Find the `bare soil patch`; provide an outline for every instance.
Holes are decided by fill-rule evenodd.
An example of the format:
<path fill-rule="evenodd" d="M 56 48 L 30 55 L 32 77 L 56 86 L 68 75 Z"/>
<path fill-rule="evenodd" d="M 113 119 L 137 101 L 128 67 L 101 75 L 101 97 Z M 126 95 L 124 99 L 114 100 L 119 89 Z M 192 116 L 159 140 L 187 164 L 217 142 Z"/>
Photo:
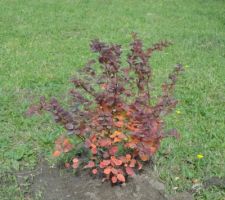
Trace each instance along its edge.
<path fill-rule="evenodd" d="M 83 172 L 76 174 L 76 175 L 69 170 L 61 169 L 57 167 L 50 167 L 46 162 L 42 162 L 35 171 L 25 173 L 21 173 L 16 177 L 18 177 L 18 181 L 21 187 L 25 192 L 25 199 L 63 200 L 121 200 L 125 199 L 134 200 L 170 200 L 174 199 L 191 200 L 192 196 L 189 194 L 180 194 L 175 197 L 169 198 L 165 193 L 165 189 L 163 184 L 159 181 L 150 168 L 142 173 L 129 180 L 129 182 L 122 186 L 120 185 L 112 187 L 110 183 L 102 183 L 100 179 L 91 177 L 89 174 Z M 28 185 L 28 179 L 29 181 L 29 189 L 24 187 Z"/>

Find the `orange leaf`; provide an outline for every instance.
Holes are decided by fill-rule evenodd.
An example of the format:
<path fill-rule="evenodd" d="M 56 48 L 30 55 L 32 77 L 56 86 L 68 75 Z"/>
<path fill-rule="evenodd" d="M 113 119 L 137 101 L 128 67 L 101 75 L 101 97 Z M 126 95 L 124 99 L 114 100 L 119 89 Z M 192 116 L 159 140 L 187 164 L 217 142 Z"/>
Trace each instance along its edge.
<path fill-rule="evenodd" d="M 53 156 L 56 157 L 60 156 L 61 154 L 61 152 L 57 150 L 55 152 L 54 150 Z"/>
<path fill-rule="evenodd" d="M 117 177 L 117 179 L 121 182 L 125 182 L 125 178 L 122 174 L 118 174 Z"/>
<path fill-rule="evenodd" d="M 93 153 L 94 155 L 97 154 L 97 149 L 98 148 L 95 147 L 91 148 L 92 155 Z"/>
<path fill-rule="evenodd" d="M 149 159 L 149 155 L 145 154 L 146 153 L 139 152 L 139 156 L 143 162 L 144 161 L 150 160 Z"/>
<path fill-rule="evenodd" d="M 131 123 L 127 125 L 127 129 L 131 131 L 138 131 L 137 124 L 133 123 Z"/>
<path fill-rule="evenodd" d="M 64 146 L 63 151 L 66 153 L 72 150 L 73 149 L 73 145 L 69 143 L 68 144 Z"/>
<path fill-rule="evenodd" d="M 135 167 L 136 161 L 135 159 L 132 159 L 130 162 L 129 166 L 131 167 Z"/>
<path fill-rule="evenodd" d="M 131 160 L 131 155 L 130 154 L 126 154 L 126 160 L 129 161 Z"/>
<path fill-rule="evenodd" d="M 118 166 L 122 165 L 123 162 L 121 160 L 117 159 L 113 156 L 111 156 L 111 160 L 113 164 Z"/>
<path fill-rule="evenodd" d="M 91 138 L 89 138 L 92 143 L 96 142 L 97 139 L 96 134 L 94 134 L 89 137 Z"/>
<path fill-rule="evenodd" d="M 117 137 L 115 137 L 113 142 L 116 143 L 121 141 L 123 139 L 121 139 Z"/>
<path fill-rule="evenodd" d="M 70 143 L 68 139 L 64 139 L 63 144 L 64 145 L 66 145 Z"/>
<path fill-rule="evenodd" d="M 116 176 L 112 176 L 111 181 L 113 182 L 111 183 L 116 183 L 117 181 L 117 177 Z"/>
<path fill-rule="evenodd" d="M 100 162 L 99 166 L 100 168 L 104 168 L 108 166 L 110 164 L 110 160 L 104 160 Z"/>
<path fill-rule="evenodd" d="M 92 172 L 93 174 L 97 174 L 98 172 L 98 170 L 97 169 L 93 169 Z"/>
<path fill-rule="evenodd" d="M 125 145 L 125 147 L 127 147 L 133 149 L 137 147 L 137 143 L 136 143 L 132 141 L 131 142 L 127 142 Z"/>
<path fill-rule="evenodd" d="M 104 174 L 108 175 L 109 174 L 111 173 L 111 167 L 108 167 L 104 169 Z"/>
<path fill-rule="evenodd" d="M 114 117 L 120 121 L 123 121 L 124 120 L 124 116 L 122 115 L 118 115 Z"/>
<path fill-rule="evenodd" d="M 111 136 L 110 134 L 110 138 L 114 138 L 122 133 L 121 131 L 114 131 L 114 132 Z"/>
<path fill-rule="evenodd" d="M 118 174 L 118 170 L 114 168 L 111 168 L 111 172 L 116 175 Z"/>
<path fill-rule="evenodd" d="M 149 148 L 151 153 L 154 154 L 155 154 L 156 150 L 157 152 L 157 147 L 151 147 Z"/>
<path fill-rule="evenodd" d="M 96 148 L 96 145 L 95 144 L 91 144 L 90 148 L 91 147 L 92 148 Z"/>

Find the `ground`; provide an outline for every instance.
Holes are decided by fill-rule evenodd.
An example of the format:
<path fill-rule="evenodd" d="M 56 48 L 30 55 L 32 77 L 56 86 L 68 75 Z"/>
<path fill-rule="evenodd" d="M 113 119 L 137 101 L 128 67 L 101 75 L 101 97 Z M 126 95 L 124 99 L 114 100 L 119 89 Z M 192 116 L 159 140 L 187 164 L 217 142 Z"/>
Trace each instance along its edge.
<path fill-rule="evenodd" d="M 165 195 L 165 189 L 164 184 L 159 181 L 152 170 L 150 165 L 145 166 L 145 170 L 140 173 L 139 175 L 132 178 L 129 178 L 127 183 L 122 185 L 115 185 L 112 187 L 111 183 L 102 182 L 98 179 L 90 176 L 89 172 L 80 171 L 76 172 L 76 175 L 73 174 L 72 170 L 68 170 L 55 166 L 49 166 L 46 161 L 41 161 L 35 170 L 31 171 L 26 171 L 17 173 L 17 179 L 21 189 L 24 191 L 24 195 L 26 200 L 34 199 L 57 200 L 79 199 L 80 200 L 106 200 L 104 199 L 113 200 L 123 199 L 138 200 L 193 200 L 192 194 L 188 193 L 180 193 L 176 195 L 171 196 Z M 26 189 L 28 185 L 29 190 Z"/>
<path fill-rule="evenodd" d="M 121 43 L 125 54 L 127 53 L 129 43 L 131 39 L 130 32 L 137 32 L 146 45 L 166 39 L 174 43 L 165 51 L 154 56 L 151 63 L 153 68 L 155 77 L 154 82 L 156 90 L 160 88 L 161 82 L 176 63 L 182 63 L 185 67 L 186 71 L 179 80 L 175 95 L 180 102 L 176 110 L 167 120 L 167 128 L 176 127 L 181 134 L 180 140 L 169 139 L 163 142 L 160 150 L 154 158 L 154 170 L 165 184 L 168 193 L 194 190 L 194 197 L 199 200 L 208 199 L 223 200 L 225 195 L 224 187 L 195 188 L 201 185 L 204 181 L 213 177 L 221 178 L 225 177 L 224 167 L 225 163 L 225 123 L 224 118 L 225 84 L 224 80 L 225 68 L 225 14 L 224 10 L 225 2 L 221 0 L 192 0 L 188 1 L 172 0 L 144 1 L 132 0 L 122 1 L 84 0 L 80 1 L 64 0 L 36 0 L 0 0 L 0 114 L 0 174 L 1 178 L 0 199 L 23 199 L 24 193 L 19 186 L 15 174 L 20 170 L 32 170 L 37 164 L 40 155 L 53 162 L 51 156 L 54 138 L 64 131 L 59 127 L 54 125 L 48 115 L 27 118 L 24 114 L 28 106 L 37 100 L 40 95 L 51 96 L 57 96 L 64 104 L 68 99 L 64 97 L 68 88 L 72 87 L 68 81 L 70 76 L 92 56 L 89 50 L 89 41 L 95 38 L 99 38 L 107 42 Z M 197 158 L 197 154 L 203 154 L 203 159 Z"/>

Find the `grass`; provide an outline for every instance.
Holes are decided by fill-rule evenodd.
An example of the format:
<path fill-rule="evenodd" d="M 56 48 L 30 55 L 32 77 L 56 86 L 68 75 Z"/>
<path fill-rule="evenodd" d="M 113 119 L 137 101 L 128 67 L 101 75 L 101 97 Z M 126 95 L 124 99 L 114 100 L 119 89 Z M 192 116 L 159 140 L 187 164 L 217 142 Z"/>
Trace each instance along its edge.
<path fill-rule="evenodd" d="M 177 109 L 180 113 L 176 111 L 167 121 L 168 127 L 176 127 L 180 132 L 182 136 L 179 141 L 169 139 L 163 142 L 161 150 L 155 157 L 157 171 L 170 192 L 187 190 L 191 189 L 193 178 L 201 181 L 214 176 L 225 177 L 225 122 L 224 118 L 225 108 L 225 83 L 224 79 L 225 69 L 225 14 L 224 10 L 225 2 L 221 0 L 193 0 L 187 1 L 175 0 L 143 1 L 129 0 L 125 1 L 81 0 L 74 1 L 70 0 L 37 0 L 0 0 L 0 119 L 0 168 L 1 180 L 0 199 L 23 199 L 22 194 L 12 173 L 19 170 L 35 167 L 39 155 L 50 156 L 54 139 L 63 130 L 58 127 L 54 127 L 49 116 L 27 118 L 23 115 L 30 103 L 35 102 L 40 95 L 59 97 L 65 103 L 64 95 L 69 86 L 68 81 L 70 76 L 92 56 L 89 50 L 89 40 L 99 38 L 107 42 L 122 43 L 127 50 L 131 37 L 130 33 L 135 30 L 147 45 L 165 38 L 175 43 L 165 51 L 154 56 L 152 63 L 154 70 L 155 78 L 154 82 L 157 88 L 176 62 L 186 65 L 186 72 L 179 81 L 175 96 L 181 101 Z M 208 199 L 225 200 L 225 191 L 218 188 L 200 189 L 194 196 L 199 200 Z M 205 156 L 201 160 L 196 157 L 200 153 Z"/>

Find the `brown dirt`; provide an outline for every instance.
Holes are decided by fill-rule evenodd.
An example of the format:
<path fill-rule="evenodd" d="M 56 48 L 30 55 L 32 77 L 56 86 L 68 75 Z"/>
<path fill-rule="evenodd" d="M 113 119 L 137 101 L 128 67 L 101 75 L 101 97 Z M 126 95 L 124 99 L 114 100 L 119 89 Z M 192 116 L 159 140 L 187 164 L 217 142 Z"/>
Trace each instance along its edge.
<path fill-rule="evenodd" d="M 26 199 L 33 199 L 56 200 L 113 200 L 121 200 L 125 199 L 134 200 L 165 200 L 174 199 L 190 200 L 193 198 L 189 195 L 180 197 L 167 198 L 164 191 L 164 185 L 160 182 L 159 182 L 150 169 L 145 171 L 140 175 L 136 176 L 123 186 L 116 186 L 112 187 L 110 183 L 102 183 L 99 179 L 91 177 L 89 174 L 82 173 L 78 174 L 74 174 L 70 171 L 57 168 L 53 168 L 49 167 L 46 163 L 42 163 L 38 168 L 38 169 L 30 173 L 26 173 L 25 177 L 23 173 L 18 176 L 18 181 L 22 186 L 29 175 L 29 179 L 30 185 L 29 190 L 25 195 Z M 27 177 L 24 179 L 22 178 Z"/>

